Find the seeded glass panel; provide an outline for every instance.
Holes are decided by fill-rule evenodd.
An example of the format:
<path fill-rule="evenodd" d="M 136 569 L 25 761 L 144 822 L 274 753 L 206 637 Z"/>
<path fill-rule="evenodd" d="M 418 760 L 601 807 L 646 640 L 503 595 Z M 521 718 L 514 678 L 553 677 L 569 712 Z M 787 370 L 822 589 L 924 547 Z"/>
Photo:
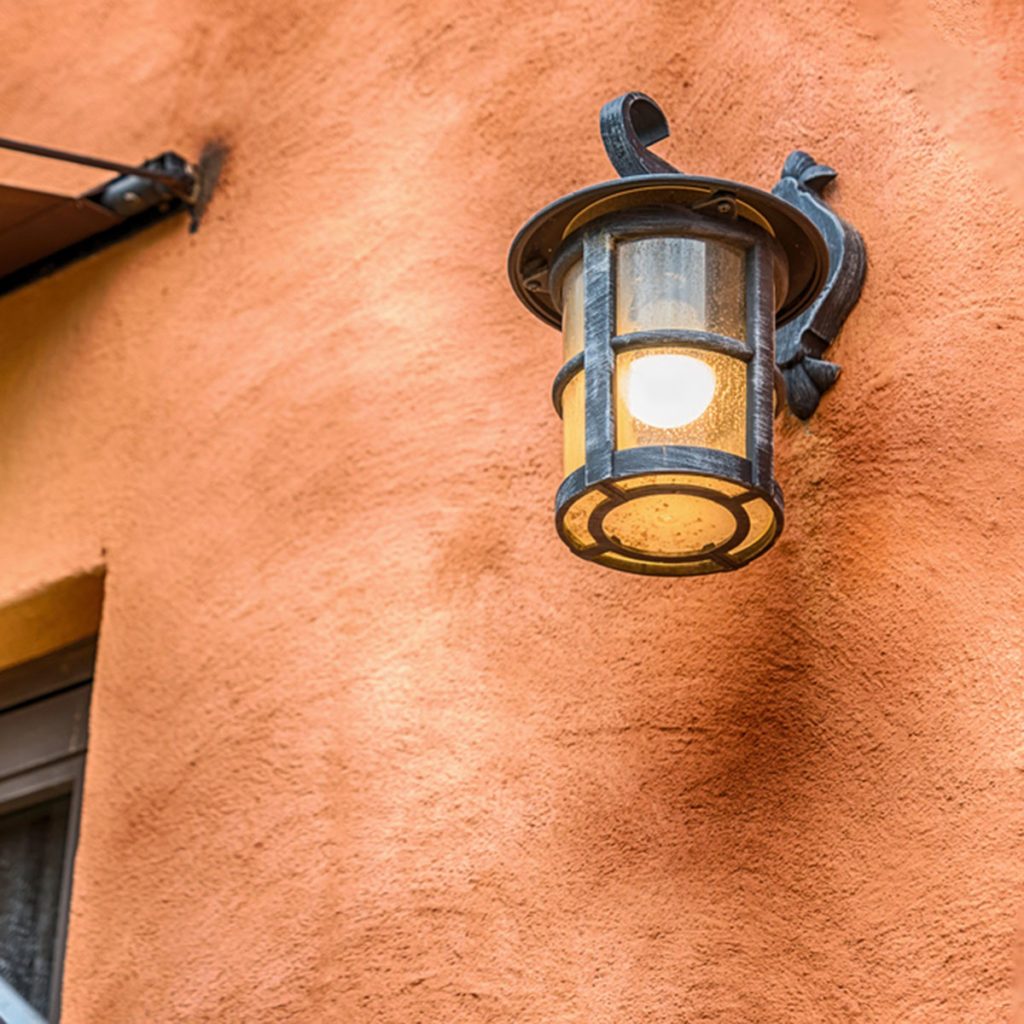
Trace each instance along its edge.
<path fill-rule="evenodd" d="M 614 401 L 616 424 L 616 445 L 619 450 L 645 446 L 684 445 L 716 449 L 744 457 L 746 453 L 746 419 L 747 364 L 726 355 L 677 346 L 663 346 L 655 348 L 628 349 L 615 356 Z"/>
<path fill-rule="evenodd" d="M 759 496 L 744 503 L 744 508 L 750 521 L 750 528 L 746 536 L 740 543 L 735 555 L 738 561 L 746 561 L 754 557 L 774 539 L 779 527 L 775 512 L 769 504 Z"/>
<path fill-rule="evenodd" d="M 608 552 L 596 560 L 600 564 L 625 571 L 656 576 L 686 576 L 703 575 L 722 571 L 723 566 L 712 559 L 690 562 L 668 566 L 663 563 L 647 562 L 640 558 Z"/>
<path fill-rule="evenodd" d="M 563 391 L 562 402 L 564 458 L 564 470 L 567 475 L 585 463 L 585 397 L 584 376 L 582 370 L 573 377 Z M 584 305 L 582 259 L 571 267 L 564 278 L 562 289 L 563 333 L 563 349 L 565 362 L 584 350 Z"/>
<path fill-rule="evenodd" d="M 712 499 L 688 494 L 663 493 L 636 497 L 615 508 L 604 520 L 604 532 L 618 546 L 641 555 L 672 556 L 688 556 L 714 549 L 728 542 L 736 530 L 736 520 L 729 510 Z"/>
<path fill-rule="evenodd" d="M 595 542 L 589 530 L 589 518 L 594 509 L 607 499 L 605 493 L 599 490 L 593 490 L 582 495 L 569 507 L 564 519 L 564 528 L 567 535 L 573 543 L 580 549 L 593 546 Z"/>
<path fill-rule="evenodd" d="M 43 1016 L 48 1017 L 54 950 L 70 804 L 70 797 L 64 796 L 0 817 L 0 976 Z"/>
<path fill-rule="evenodd" d="M 584 349 L 584 307 L 582 261 L 578 261 L 567 272 L 562 285 L 563 335 L 563 346 L 564 358 L 566 362 Z"/>
<path fill-rule="evenodd" d="M 712 332 L 743 341 L 746 337 L 745 251 L 721 242 L 679 237 L 649 237 L 621 242 L 617 247 L 617 285 L 616 308 L 618 334 L 665 329 L 686 329 Z"/>
<path fill-rule="evenodd" d="M 615 484 L 616 488 L 627 493 L 643 488 L 658 485 L 701 487 L 711 488 L 729 497 L 735 497 L 746 494 L 748 489 L 742 484 L 703 475 L 682 473 L 654 473 L 617 480 Z"/>
<path fill-rule="evenodd" d="M 586 452 L 585 423 L 585 375 L 583 370 L 573 376 L 563 391 L 562 404 L 564 452 L 564 471 L 566 476 L 584 464 Z"/>

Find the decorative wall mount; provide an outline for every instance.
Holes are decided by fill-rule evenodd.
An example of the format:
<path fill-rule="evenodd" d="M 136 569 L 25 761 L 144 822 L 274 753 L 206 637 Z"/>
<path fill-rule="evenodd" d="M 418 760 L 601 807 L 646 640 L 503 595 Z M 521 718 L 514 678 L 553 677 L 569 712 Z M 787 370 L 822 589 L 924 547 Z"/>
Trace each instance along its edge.
<path fill-rule="evenodd" d="M 804 151 L 795 150 L 785 159 L 780 180 L 771 192 L 802 211 L 822 233 L 828 249 L 829 267 L 825 284 L 815 301 L 803 313 L 778 328 L 776 339 L 776 362 L 785 379 L 787 405 L 796 416 L 806 420 L 814 413 L 823 394 L 836 382 L 842 368 L 822 358 L 858 301 L 866 271 L 866 254 L 863 240 L 854 227 L 837 215 L 824 199 L 823 191 L 838 176 L 834 168 L 818 163 Z M 665 160 L 649 151 L 648 147 L 670 136 L 668 121 L 658 104 L 643 93 L 631 92 L 618 97 L 603 106 L 600 118 L 602 140 L 612 165 L 622 178 L 642 175 L 683 173 Z M 717 212 L 726 213 L 731 197 L 722 194 Z"/>
<path fill-rule="evenodd" d="M 785 376 L 788 406 L 800 419 L 808 419 L 815 411 L 823 394 L 833 385 L 841 372 L 839 366 L 821 358 L 838 333 L 860 297 L 866 270 L 866 252 L 860 233 L 832 210 L 821 193 L 836 176 L 836 170 L 817 162 L 805 151 L 795 150 L 785 160 L 781 178 L 771 192 L 801 210 L 820 230 L 828 247 L 830 266 L 824 289 L 809 308 L 778 330 L 776 338 L 776 362 Z"/>

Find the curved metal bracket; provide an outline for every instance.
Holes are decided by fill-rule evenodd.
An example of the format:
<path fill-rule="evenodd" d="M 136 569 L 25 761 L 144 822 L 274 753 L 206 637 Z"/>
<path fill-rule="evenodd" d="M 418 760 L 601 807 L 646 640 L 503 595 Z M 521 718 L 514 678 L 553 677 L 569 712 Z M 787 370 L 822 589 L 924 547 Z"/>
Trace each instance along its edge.
<path fill-rule="evenodd" d="M 808 154 L 797 149 L 786 158 L 781 178 L 771 192 L 803 213 L 823 234 L 829 253 L 829 272 L 823 288 L 806 311 L 778 329 L 776 341 L 776 362 L 785 379 L 788 406 L 801 419 L 808 419 L 840 374 L 840 367 L 822 358 L 859 298 L 866 270 L 866 253 L 860 234 L 830 208 L 821 194 L 837 173 L 830 167 L 818 163 Z M 670 136 L 668 122 L 658 103 L 642 92 L 627 92 L 603 105 L 600 115 L 601 137 L 610 161 L 621 177 L 681 173 L 677 168 L 649 151 L 649 146 Z"/>
<path fill-rule="evenodd" d="M 788 405 L 795 415 L 806 420 L 814 413 L 822 396 L 835 382 L 842 369 L 821 357 L 837 335 L 860 296 L 866 269 L 866 251 L 860 234 L 830 208 L 822 196 L 824 189 L 838 174 L 833 168 L 817 163 L 808 153 L 796 150 L 784 162 L 781 179 L 771 191 L 803 212 L 820 229 L 828 247 L 830 263 L 827 279 L 819 295 L 808 309 L 778 330 L 776 341 L 776 361 L 786 380 Z"/>
<path fill-rule="evenodd" d="M 617 173 L 622 177 L 650 174 L 680 173 L 677 168 L 650 152 L 647 147 L 668 137 L 670 133 L 666 117 L 656 102 L 644 93 L 630 91 L 610 101 L 603 106 L 600 113 L 600 127 L 602 140 L 609 158 Z"/>

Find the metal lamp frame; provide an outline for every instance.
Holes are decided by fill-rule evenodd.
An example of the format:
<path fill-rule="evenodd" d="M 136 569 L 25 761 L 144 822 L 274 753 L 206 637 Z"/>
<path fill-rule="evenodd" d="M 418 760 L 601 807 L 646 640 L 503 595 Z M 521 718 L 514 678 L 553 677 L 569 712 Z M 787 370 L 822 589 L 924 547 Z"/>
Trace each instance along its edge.
<path fill-rule="evenodd" d="M 767 232 L 753 224 L 677 209 L 641 209 L 599 218 L 571 234 L 555 257 L 550 278 L 552 294 L 561 299 L 561 286 L 569 266 L 583 259 L 584 293 L 584 351 L 564 365 L 556 378 L 553 399 L 561 414 L 561 392 L 576 372 L 585 371 L 585 464 L 565 478 L 556 495 L 556 527 L 565 542 L 581 557 L 595 560 L 607 552 L 669 567 L 713 561 L 720 569 L 735 569 L 744 563 L 731 555 L 746 536 L 750 522 L 742 505 L 760 496 L 772 506 L 778 526 L 766 549 L 782 529 L 783 498 L 773 475 L 773 395 L 775 391 L 774 332 L 776 281 L 784 286 L 787 268 L 781 250 Z M 746 363 L 746 457 L 695 446 L 616 448 L 614 405 L 615 356 L 621 351 L 669 345 L 722 354 Z M 623 241 L 652 236 L 693 238 L 721 242 L 746 251 L 746 341 L 704 331 L 664 330 L 619 334 L 616 329 L 617 247 Z M 604 517 L 622 502 L 649 494 L 688 493 L 724 505 L 737 523 L 733 535 L 717 548 L 684 556 L 655 555 L 619 546 L 603 529 Z M 712 477 L 747 488 L 743 495 L 727 498 L 715 489 L 667 483 L 626 493 L 615 485 L 618 480 L 652 474 L 681 474 Z M 607 497 L 590 514 L 589 530 L 598 543 L 581 550 L 565 530 L 565 513 L 582 494 L 596 487 Z M 651 572 L 646 566 L 620 566 L 628 571 Z"/>

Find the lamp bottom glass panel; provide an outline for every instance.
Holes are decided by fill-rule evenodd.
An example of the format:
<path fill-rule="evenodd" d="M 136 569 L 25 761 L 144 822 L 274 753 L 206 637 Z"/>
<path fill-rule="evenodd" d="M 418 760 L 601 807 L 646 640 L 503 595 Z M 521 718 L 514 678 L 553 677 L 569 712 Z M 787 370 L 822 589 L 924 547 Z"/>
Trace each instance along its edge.
<path fill-rule="evenodd" d="M 738 568 L 769 548 L 782 527 L 780 510 L 766 496 L 733 481 L 697 474 L 659 473 L 602 482 L 572 499 L 559 517 L 559 531 L 572 550 L 581 557 L 623 570 L 654 575 L 695 575 Z"/>

